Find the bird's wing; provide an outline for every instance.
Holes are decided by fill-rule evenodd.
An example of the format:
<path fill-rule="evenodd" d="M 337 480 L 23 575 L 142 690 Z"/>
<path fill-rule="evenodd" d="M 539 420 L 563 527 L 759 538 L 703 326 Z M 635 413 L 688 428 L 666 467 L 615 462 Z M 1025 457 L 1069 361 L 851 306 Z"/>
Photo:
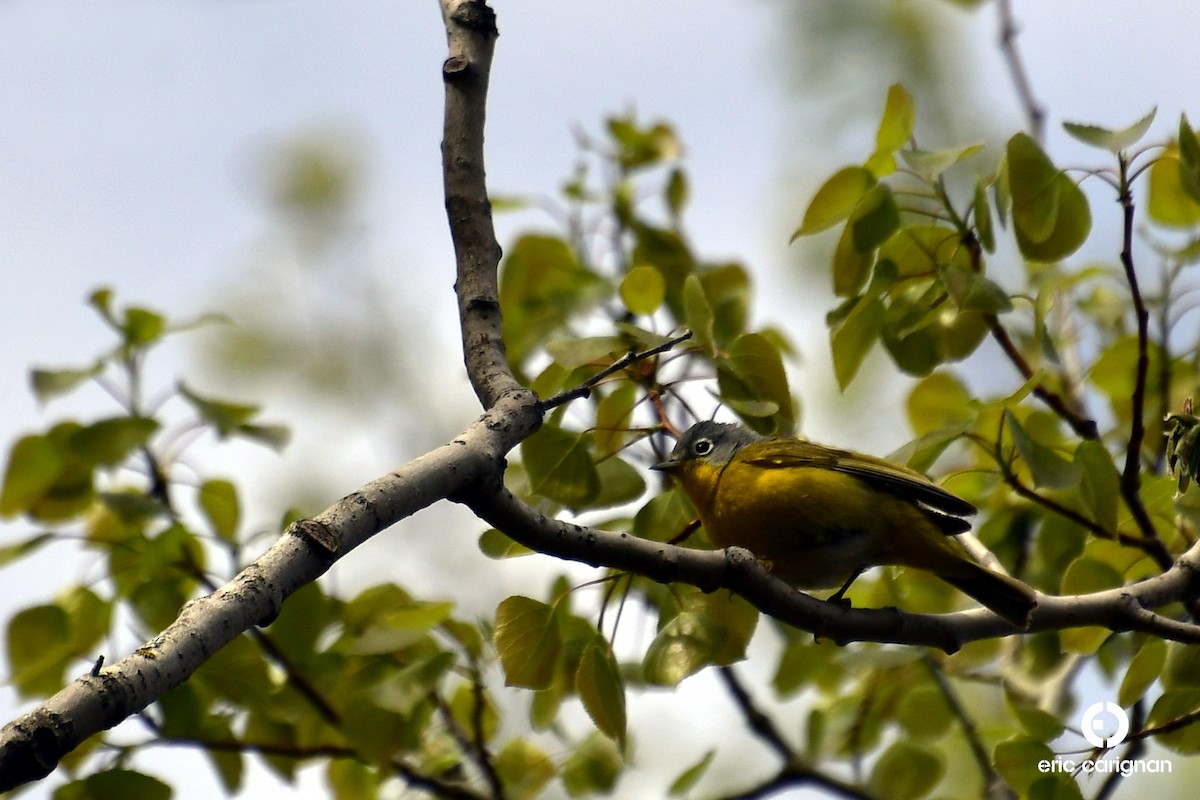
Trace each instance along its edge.
<path fill-rule="evenodd" d="M 798 467 L 821 468 L 850 474 L 887 491 L 895 493 L 947 514 L 962 516 L 977 513 L 976 507 L 939 486 L 918 472 L 877 457 L 831 448 L 797 439 L 770 439 L 745 446 L 739 456 L 745 462 L 764 469 Z"/>

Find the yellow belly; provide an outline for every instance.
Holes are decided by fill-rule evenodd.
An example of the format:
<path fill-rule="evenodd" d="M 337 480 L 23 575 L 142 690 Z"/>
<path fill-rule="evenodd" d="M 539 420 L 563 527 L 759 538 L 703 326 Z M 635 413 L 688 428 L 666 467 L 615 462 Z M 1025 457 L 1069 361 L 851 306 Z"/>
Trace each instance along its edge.
<path fill-rule="evenodd" d="M 710 540 L 718 547 L 741 546 L 751 551 L 779 577 L 801 588 L 836 588 L 861 569 L 882 564 L 901 564 L 935 570 L 960 559 L 949 543 L 914 503 L 875 488 L 855 476 L 817 467 L 763 468 L 735 462 L 710 481 L 685 481 Z"/>

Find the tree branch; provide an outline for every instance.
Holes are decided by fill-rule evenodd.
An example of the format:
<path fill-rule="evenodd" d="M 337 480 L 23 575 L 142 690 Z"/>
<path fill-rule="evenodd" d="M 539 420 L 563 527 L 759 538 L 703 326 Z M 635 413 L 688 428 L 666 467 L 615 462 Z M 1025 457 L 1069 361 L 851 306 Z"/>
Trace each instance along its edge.
<path fill-rule="evenodd" d="M 656 581 L 689 583 L 707 592 L 724 588 L 738 593 L 762 611 L 793 626 L 843 645 L 858 641 L 930 646 L 952 654 L 971 641 L 1008 636 L 1022 631 L 983 608 L 943 614 L 913 614 L 894 609 L 854 609 L 812 598 L 776 578 L 747 551 L 736 547 L 720 551 L 699 551 L 552 519 L 523 504 L 497 484 L 460 497 L 481 518 L 532 550 L 564 559 L 636 573 Z M 1117 631 L 1139 630 L 1181 642 L 1200 643 L 1200 626 L 1168 618 L 1148 610 L 1197 596 L 1200 591 L 1200 546 L 1197 542 L 1164 573 L 1128 586 L 1079 596 L 1040 596 L 1027 633 L 1095 625 Z"/>
<path fill-rule="evenodd" d="M 1132 241 L 1134 225 L 1134 205 L 1128 177 L 1129 162 L 1125 154 L 1118 154 L 1119 173 L 1119 200 L 1123 214 L 1122 248 L 1120 258 L 1126 277 L 1135 311 L 1138 353 L 1135 376 L 1135 387 L 1131 399 L 1130 437 L 1126 449 L 1126 457 L 1120 480 L 1121 493 L 1143 535 L 1148 539 L 1158 539 L 1158 534 L 1141 498 L 1140 485 L 1143 446 L 1145 434 L 1145 405 L 1149 364 L 1149 314 L 1139 287 L 1132 251 Z"/>
<path fill-rule="evenodd" d="M 1099 430 L 1095 421 L 1073 409 L 1063 396 L 1047 388 L 1041 380 L 1032 388 L 1032 394 L 1041 401 L 1069 425 L 1080 438 L 1095 440 L 1099 438 Z M 984 319 L 993 338 L 1020 373 L 1023 379 L 1027 381 L 1034 377 L 1034 371 L 995 314 L 984 314 Z"/>
<path fill-rule="evenodd" d="M 787 764 L 796 760 L 796 753 L 780 732 L 772 720 L 757 706 L 731 666 L 724 666 L 719 669 L 719 674 L 752 731 L 772 749 Z"/>
<path fill-rule="evenodd" d="M 483 152 L 486 98 L 494 44 L 498 34 L 494 11 L 478 0 L 440 0 L 448 38 L 449 55 L 441 69 L 445 86 L 445 110 L 442 149 L 445 203 L 457 264 L 455 289 L 458 302 L 465 368 L 477 397 L 486 410 L 508 392 L 528 392 L 515 379 L 508 364 L 503 340 L 496 271 L 502 254 L 494 232 L 491 206 L 486 187 Z"/>
<path fill-rule="evenodd" d="M 1005 60 L 1020 103 L 1026 117 L 1031 137 L 1040 143 L 1044 137 L 1045 111 L 1034 96 L 1029 78 L 1022 59 L 1015 43 L 1018 31 L 1011 5 L 1011 0 L 997 0 L 996 6 L 1000 28 L 1000 48 Z"/>

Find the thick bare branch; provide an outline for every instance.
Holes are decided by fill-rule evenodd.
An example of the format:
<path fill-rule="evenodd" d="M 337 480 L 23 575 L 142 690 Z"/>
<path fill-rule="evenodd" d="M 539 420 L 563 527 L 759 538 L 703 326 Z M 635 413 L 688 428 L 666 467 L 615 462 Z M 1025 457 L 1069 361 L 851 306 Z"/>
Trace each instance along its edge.
<path fill-rule="evenodd" d="M 483 151 L 486 97 L 493 49 L 498 34 L 494 12 L 485 3 L 474 0 L 440 0 L 448 37 L 449 55 L 443 66 L 445 93 L 444 135 L 442 145 L 445 202 L 457 263 L 456 285 L 465 364 L 473 389 L 484 408 L 489 408 L 507 392 L 522 390 L 508 366 L 502 334 L 497 275 L 501 249 L 495 237 L 490 202 L 486 188 Z"/>

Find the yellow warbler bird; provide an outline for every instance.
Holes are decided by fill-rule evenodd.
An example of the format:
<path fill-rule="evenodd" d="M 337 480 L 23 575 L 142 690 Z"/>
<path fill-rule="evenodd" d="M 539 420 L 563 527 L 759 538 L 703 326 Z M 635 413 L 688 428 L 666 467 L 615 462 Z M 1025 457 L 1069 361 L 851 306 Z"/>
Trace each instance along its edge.
<path fill-rule="evenodd" d="M 696 424 L 684 433 L 667 459 L 652 468 L 674 475 L 694 504 L 710 540 L 718 547 L 741 546 L 769 565 L 772 573 L 797 587 L 811 589 L 839 587 L 838 599 L 861 572 L 876 565 L 901 565 L 931 572 L 1019 627 L 1025 628 L 1038 598 L 1024 583 L 976 564 L 952 535 L 970 530 L 970 523 L 960 517 L 976 513 L 976 508 L 912 470 L 875 457 L 827 447 L 795 438 L 763 437 L 739 425 L 707 421 Z"/>

